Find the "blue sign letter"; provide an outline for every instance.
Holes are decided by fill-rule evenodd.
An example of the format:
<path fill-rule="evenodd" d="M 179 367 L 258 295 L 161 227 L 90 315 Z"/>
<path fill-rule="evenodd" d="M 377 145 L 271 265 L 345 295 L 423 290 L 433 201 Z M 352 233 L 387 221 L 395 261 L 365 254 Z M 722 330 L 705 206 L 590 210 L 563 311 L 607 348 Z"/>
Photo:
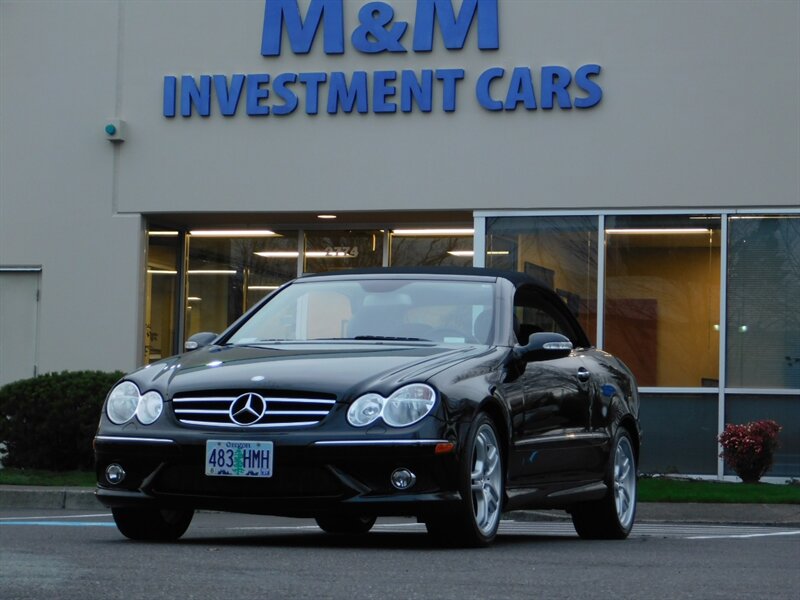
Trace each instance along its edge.
<path fill-rule="evenodd" d="M 266 56 L 279 56 L 281 52 L 281 43 L 284 22 L 292 50 L 296 54 L 308 54 L 322 19 L 324 19 L 324 50 L 326 54 L 344 54 L 344 28 L 342 0 L 311 0 L 305 21 L 301 18 L 297 0 L 265 0 L 265 7 L 261 55 Z"/>
<path fill-rule="evenodd" d="M 466 72 L 462 69 L 437 69 L 435 73 L 435 77 L 443 82 L 443 110 L 446 112 L 454 112 L 456 109 L 456 87 L 457 81 L 463 79 Z"/>
<path fill-rule="evenodd" d="M 190 117 L 192 113 L 192 105 L 196 106 L 198 113 L 202 116 L 206 117 L 210 115 L 211 77 L 207 75 L 200 75 L 200 86 L 198 87 L 194 77 L 190 75 L 185 75 L 181 77 L 181 115 L 185 117 Z"/>
<path fill-rule="evenodd" d="M 602 88 L 595 82 L 589 78 L 592 75 L 599 75 L 602 66 L 594 64 L 587 64 L 578 69 L 575 76 L 575 82 L 577 87 L 589 95 L 585 98 L 575 98 L 574 102 L 575 108 L 589 108 L 598 104 L 601 100 L 603 95 Z"/>
<path fill-rule="evenodd" d="M 556 97 L 558 106 L 562 109 L 572 109 L 570 95 L 567 88 L 571 82 L 572 78 L 570 71 L 564 67 L 556 66 L 543 66 L 541 72 L 541 107 L 544 109 L 552 109 L 554 96 Z"/>
<path fill-rule="evenodd" d="M 368 100 L 367 73 L 364 71 L 355 71 L 352 77 L 352 81 L 349 88 L 347 84 L 344 72 L 335 72 L 331 73 L 327 112 L 330 114 L 337 114 L 340 104 L 344 113 L 351 113 L 355 104 L 359 113 L 368 113 Z"/>
<path fill-rule="evenodd" d="M 163 115 L 170 118 L 175 117 L 176 111 L 176 100 L 177 78 L 174 76 L 165 76 L 164 79 Z"/>
<path fill-rule="evenodd" d="M 504 77 L 505 71 L 502 67 L 495 67 L 487 70 L 482 73 L 479 78 L 476 87 L 476 96 L 480 105 L 488 110 L 494 111 L 498 111 L 502 110 L 503 106 L 502 102 L 493 99 L 490 92 L 491 83 L 494 79 L 498 79 Z"/>
<path fill-rule="evenodd" d="M 216 75 L 213 77 L 221 114 L 224 116 L 231 116 L 235 115 L 241 95 L 245 80 L 245 75 L 241 74 L 234 74 L 231 79 L 230 90 L 227 84 L 227 79 L 225 75 Z"/>
<path fill-rule="evenodd" d="M 445 48 L 450 49 L 462 49 L 476 12 L 478 16 L 478 48 L 482 50 L 495 50 L 499 48 L 498 6 L 497 0 L 464 0 L 459 13 L 456 18 L 451 0 L 418 0 L 415 21 L 413 48 L 414 52 L 428 52 L 432 51 L 434 22 L 437 16 Z"/>

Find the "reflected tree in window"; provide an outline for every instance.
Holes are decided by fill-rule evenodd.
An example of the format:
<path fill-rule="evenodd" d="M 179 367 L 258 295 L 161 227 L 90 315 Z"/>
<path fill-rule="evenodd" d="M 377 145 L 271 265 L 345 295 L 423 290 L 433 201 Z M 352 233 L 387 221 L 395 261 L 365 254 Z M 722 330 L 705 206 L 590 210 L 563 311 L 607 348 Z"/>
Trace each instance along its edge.
<path fill-rule="evenodd" d="M 727 364 L 728 386 L 750 388 L 777 388 L 800 389 L 800 289 L 800 217 L 765 216 L 761 217 L 734 217 L 730 220 L 727 309 L 728 315 L 727 338 Z"/>

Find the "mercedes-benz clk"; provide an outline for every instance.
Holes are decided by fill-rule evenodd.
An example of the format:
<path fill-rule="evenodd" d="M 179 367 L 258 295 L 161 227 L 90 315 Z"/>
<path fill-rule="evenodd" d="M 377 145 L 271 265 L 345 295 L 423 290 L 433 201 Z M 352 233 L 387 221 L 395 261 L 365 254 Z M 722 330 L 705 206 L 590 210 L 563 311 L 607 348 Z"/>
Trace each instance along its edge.
<path fill-rule="evenodd" d="M 204 333 L 189 339 L 194 350 L 142 367 L 119 380 L 106 399 L 95 441 L 98 500 L 110 507 L 120 532 L 131 539 L 174 540 L 185 534 L 196 509 L 314 518 L 322 529 L 333 534 L 365 534 L 379 516 L 412 516 L 425 524 L 430 534 L 447 544 L 487 545 L 495 538 L 503 511 L 536 508 L 559 508 L 568 511 L 581 538 L 624 538 L 631 532 L 636 512 L 636 467 L 639 451 L 638 394 L 633 376 L 620 360 L 592 347 L 574 315 L 556 293 L 525 275 L 481 269 L 380 269 L 303 276 L 280 287 L 220 334 Z"/>

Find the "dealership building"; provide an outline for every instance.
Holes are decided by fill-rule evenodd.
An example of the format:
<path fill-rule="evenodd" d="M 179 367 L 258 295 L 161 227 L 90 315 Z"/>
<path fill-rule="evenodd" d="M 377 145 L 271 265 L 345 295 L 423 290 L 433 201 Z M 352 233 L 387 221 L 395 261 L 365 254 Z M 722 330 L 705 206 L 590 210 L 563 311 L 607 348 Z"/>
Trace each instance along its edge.
<path fill-rule="evenodd" d="M 595 345 L 620 356 L 635 371 L 642 393 L 643 471 L 731 478 L 718 456 L 717 436 L 726 423 L 773 418 L 784 427 L 771 478 L 800 477 L 800 8 L 798 0 L 706 1 L 652 0 L 250 0 L 159 2 L 128 0 L 49 2 L 0 0 L 0 383 L 61 370 L 127 370 L 178 352 L 190 334 L 221 330 L 271 290 L 302 273 L 380 266 L 484 266 L 526 272 L 550 284 L 579 319 Z"/>

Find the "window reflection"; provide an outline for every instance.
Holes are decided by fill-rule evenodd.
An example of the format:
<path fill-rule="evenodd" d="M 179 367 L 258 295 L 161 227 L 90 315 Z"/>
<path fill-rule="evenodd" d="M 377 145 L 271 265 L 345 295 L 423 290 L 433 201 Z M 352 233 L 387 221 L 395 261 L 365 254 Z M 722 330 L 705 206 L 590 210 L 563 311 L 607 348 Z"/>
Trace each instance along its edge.
<path fill-rule="evenodd" d="M 622 359 L 634 371 L 640 386 L 695 387 L 718 386 L 719 353 L 720 217 L 686 216 L 619 216 L 606 218 L 605 348 Z"/>
<path fill-rule="evenodd" d="M 231 237 L 192 235 L 188 239 L 188 261 L 186 299 L 186 315 L 185 338 L 202 331 L 221 332 L 247 309 L 277 286 L 295 277 L 297 261 L 297 238 L 295 232 L 276 232 L 272 235 L 255 237 L 235 236 Z"/>
<path fill-rule="evenodd" d="M 647 451 L 642 453 L 639 471 L 648 473 L 717 474 L 717 457 L 718 397 L 714 392 L 699 394 L 669 394 L 649 393 L 641 395 L 640 424 L 647 437 Z"/>
<path fill-rule="evenodd" d="M 501 217 L 487 219 L 486 252 L 486 267 L 524 272 L 541 281 L 556 291 L 582 325 L 590 340 L 594 341 L 596 328 L 597 266 L 597 219 L 592 217 Z"/>
<path fill-rule="evenodd" d="M 423 230 L 392 231 L 390 235 L 390 266 L 443 266 L 466 267 L 473 266 L 473 234 L 471 229 L 465 229 L 464 235 L 425 235 Z"/>
<path fill-rule="evenodd" d="M 342 231 L 307 232 L 305 237 L 304 272 L 309 273 L 316 273 L 358 268 L 382 267 L 383 258 L 383 232 L 371 230 L 359 231 Z"/>
<path fill-rule="evenodd" d="M 729 222 L 728 280 L 727 293 L 727 383 L 729 387 L 800 389 L 800 217 L 774 216 L 732 217 Z"/>
<path fill-rule="evenodd" d="M 176 309 L 179 291 L 178 280 L 178 262 L 180 237 L 178 231 L 150 231 L 148 235 L 145 305 L 145 337 L 144 360 L 147 363 L 175 354 Z"/>

